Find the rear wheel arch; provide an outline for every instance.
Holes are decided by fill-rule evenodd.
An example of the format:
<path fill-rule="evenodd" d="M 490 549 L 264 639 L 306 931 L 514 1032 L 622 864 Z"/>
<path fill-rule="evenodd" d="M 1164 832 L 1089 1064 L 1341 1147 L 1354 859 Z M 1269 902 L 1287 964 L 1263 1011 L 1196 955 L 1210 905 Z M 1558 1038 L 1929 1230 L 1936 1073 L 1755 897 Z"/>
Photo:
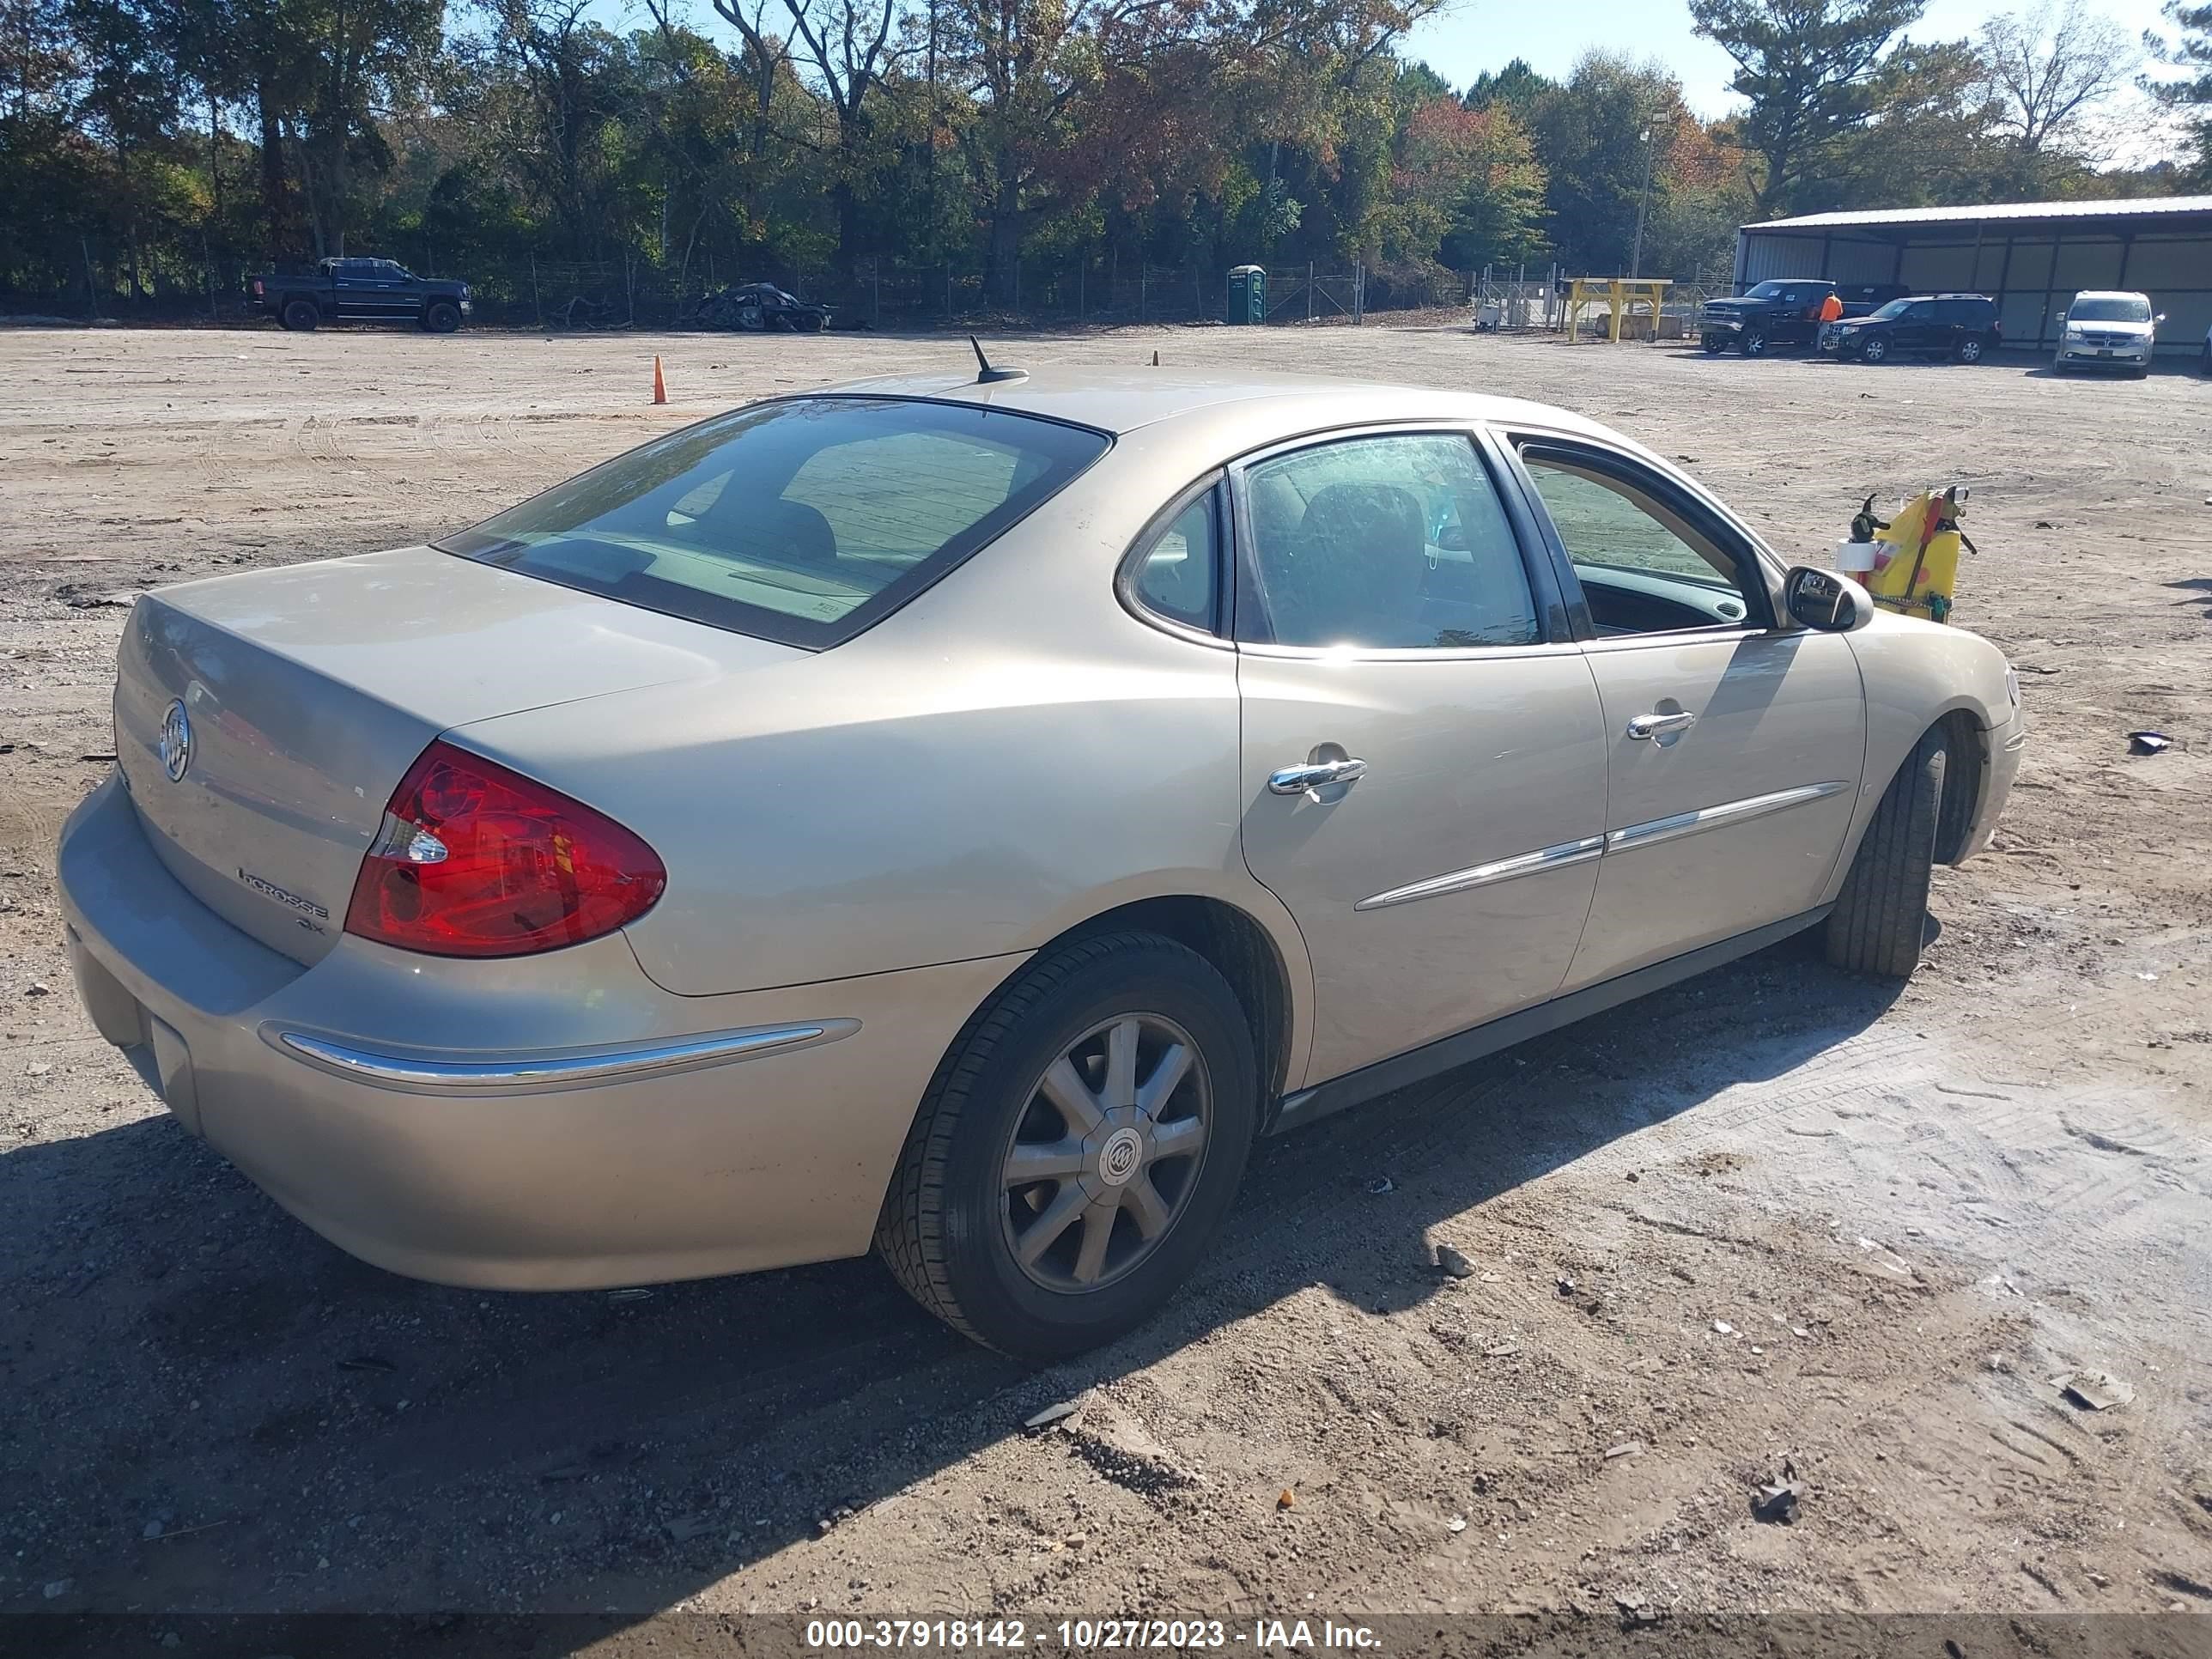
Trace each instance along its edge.
<path fill-rule="evenodd" d="M 1153 934 L 1182 945 L 1206 960 L 1230 984 L 1250 1026 L 1263 1093 L 1262 1124 L 1271 1123 L 1274 1103 L 1292 1086 L 1291 1079 L 1310 1024 L 1311 981 L 1302 951 L 1294 963 L 1276 933 L 1249 910 L 1219 897 L 1188 893 L 1168 893 L 1139 897 L 1099 910 L 1045 939 L 985 996 L 946 1046 L 946 1055 L 959 1048 L 974 1026 L 988 1016 L 1033 961 L 1087 939 L 1107 934 L 1139 933 Z"/>
<path fill-rule="evenodd" d="M 1135 901 L 1103 912 L 1068 930 L 1045 947 L 1049 949 L 1098 933 L 1147 932 L 1171 939 L 1206 959 L 1228 982 L 1246 1014 L 1259 1063 L 1263 1094 L 1262 1125 L 1272 1120 L 1273 1103 L 1287 1088 L 1296 1008 L 1289 969 L 1275 939 L 1255 917 L 1224 900 L 1193 895 L 1172 895 Z"/>

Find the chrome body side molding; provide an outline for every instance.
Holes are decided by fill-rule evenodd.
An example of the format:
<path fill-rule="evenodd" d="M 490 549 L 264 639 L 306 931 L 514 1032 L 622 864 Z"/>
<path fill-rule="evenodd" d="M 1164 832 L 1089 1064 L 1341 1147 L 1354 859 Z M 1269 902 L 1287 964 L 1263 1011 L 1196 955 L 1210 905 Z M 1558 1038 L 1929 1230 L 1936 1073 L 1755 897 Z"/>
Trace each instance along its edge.
<path fill-rule="evenodd" d="M 1833 796 L 1851 788 L 1850 783 L 1837 781 L 1808 785 L 1694 810 L 1607 831 L 1605 840 L 1607 854 L 1667 841 L 1744 822 Z"/>
<path fill-rule="evenodd" d="M 1462 891 L 1580 862 L 1600 856 L 1605 848 L 1601 837 L 1588 837 L 1419 881 L 1360 900 L 1353 907 L 1356 911 L 1368 911 Z"/>

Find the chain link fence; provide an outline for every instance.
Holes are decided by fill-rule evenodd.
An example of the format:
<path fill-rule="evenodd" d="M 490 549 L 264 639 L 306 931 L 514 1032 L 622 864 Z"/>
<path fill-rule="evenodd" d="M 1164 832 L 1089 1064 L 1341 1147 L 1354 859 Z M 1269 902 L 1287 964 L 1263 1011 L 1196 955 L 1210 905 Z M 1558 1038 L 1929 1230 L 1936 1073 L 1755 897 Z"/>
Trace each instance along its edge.
<path fill-rule="evenodd" d="M 1022 259 L 994 290 L 984 271 L 970 264 L 865 258 L 846 272 L 704 253 L 672 265 L 640 249 L 595 262 L 526 258 L 460 268 L 433 246 L 401 245 L 349 251 L 395 258 L 422 276 L 465 279 L 472 288 L 475 325 L 563 331 L 698 326 L 701 301 L 733 285 L 765 280 L 833 308 L 832 328 L 931 329 L 1095 326 L 1221 322 L 1227 313 L 1230 267 L 1201 261 L 1167 265 L 1105 252 L 1082 258 Z M 1566 277 L 1558 266 L 1533 274 L 1526 265 L 1458 272 L 1438 266 L 1313 263 L 1267 265 L 1264 322 L 1273 325 L 1358 325 L 1379 313 L 1453 311 L 1485 331 L 1559 330 L 1564 324 Z M 75 276 L 29 287 L 0 285 L 0 313 L 147 322 L 237 321 L 250 315 L 246 288 L 262 262 L 235 252 L 207 248 L 198 260 L 142 266 L 88 243 L 75 249 Z M 1701 274 L 1671 289 L 1656 328 L 1660 338 L 1692 334 L 1707 289 Z"/>

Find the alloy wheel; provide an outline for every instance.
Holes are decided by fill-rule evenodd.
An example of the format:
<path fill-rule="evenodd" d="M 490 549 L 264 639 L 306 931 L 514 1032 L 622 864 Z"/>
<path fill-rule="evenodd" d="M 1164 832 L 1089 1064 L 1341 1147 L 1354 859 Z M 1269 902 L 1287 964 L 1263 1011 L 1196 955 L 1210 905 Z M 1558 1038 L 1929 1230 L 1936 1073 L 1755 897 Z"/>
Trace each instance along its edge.
<path fill-rule="evenodd" d="M 1130 1012 L 1094 1027 L 1062 1051 L 1034 1085 L 1002 1158 L 1002 1234 L 1013 1261 L 1033 1283 L 1061 1294 L 1088 1292 L 1121 1279 L 1152 1255 L 1171 1232 L 1198 1185 L 1215 1117 L 1210 1079 L 1199 1047 L 1182 1028 L 1163 1015 Z"/>

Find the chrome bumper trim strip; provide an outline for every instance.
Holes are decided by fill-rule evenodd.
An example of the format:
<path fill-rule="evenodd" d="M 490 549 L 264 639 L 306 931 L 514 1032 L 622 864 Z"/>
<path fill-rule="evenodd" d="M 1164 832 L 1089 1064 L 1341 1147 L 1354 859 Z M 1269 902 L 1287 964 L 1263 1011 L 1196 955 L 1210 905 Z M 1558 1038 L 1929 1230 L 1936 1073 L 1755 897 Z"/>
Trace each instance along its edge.
<path fill-rule="evenodd" d="M 836 1041 L 860 1029 L 858 1020 L 834 1019 L 665 1040 L 574 1054 L 505 1054 L 465 1060 L 391 1054 L 362 1048 L 315 1034 L 264 1027 L 263 1034 L 273 1045 L 324 1069 L 372 1084 L 409 1090 L 478 1093 L 507 1092 L 628 1081 Z"/>

